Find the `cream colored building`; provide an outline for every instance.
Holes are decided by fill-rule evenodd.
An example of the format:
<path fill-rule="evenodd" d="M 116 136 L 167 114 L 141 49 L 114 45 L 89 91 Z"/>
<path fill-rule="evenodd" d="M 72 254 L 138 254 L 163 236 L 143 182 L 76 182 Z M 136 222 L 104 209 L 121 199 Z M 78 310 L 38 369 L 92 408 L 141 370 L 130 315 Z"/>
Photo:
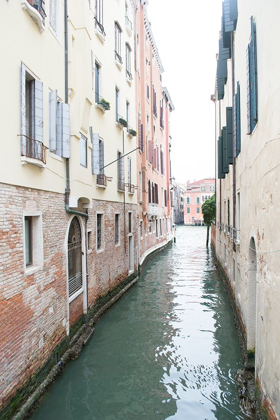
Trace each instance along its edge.
<path fill-rule="evenodd" d="M 254 356 L 254 362 L 257 390 L 266 418 L 280 419 L 280 364 L 278 352 L 280 344 L 279 307 L 280 281 L 279 277 L 280 269 L 279 261 L 280 239 L 277 228 L 280 203 L 278 183 L 280 173 L 279 169 L 280 143 L 280 125 L 279 121 L 280 103 L 279 89 L 280 57 L 277 47 L 277 41 L 280 37 L 280 30 L 276 19 L 280 12 L 280 5 L 278 1 L 249 0 L 245 2 L 238 2 L 231 0 L 224 0 L 223 5 L 223 24 L 219 42 L 219 54 L 217 64 L 217 81 L 215 94 L 212 98 L 216 108 L 217 172 L 216 197 L 217 201 L 216 226 L 216 241 L 215 245 L 217 258 L 230 284 L 246 339 L 249 360 Z"/>
<path fill-rule="evenodd" d="M 41 369 L 48 369 L 58 362 L 74 333 L 95 306 L 96 301 L 120 285 L 123 281 L 135 277 L 138 271 L 138 245 L 136 138 L 134 62 L 134 2 L 122 0 L 101 1 L 31 0 L 5 1 L 0 2 L 0 49 L 2 58 L 0 88 L 1 92 L 0 191 L 0 352 L 1 358 L 0 417 L 9 418 L 13 413 L 11 398 L 15 397 L 20 405 L 27 397 L 29 392 L 37 387 Z M 32 376 L 29 390 L 24 386 Z"/>

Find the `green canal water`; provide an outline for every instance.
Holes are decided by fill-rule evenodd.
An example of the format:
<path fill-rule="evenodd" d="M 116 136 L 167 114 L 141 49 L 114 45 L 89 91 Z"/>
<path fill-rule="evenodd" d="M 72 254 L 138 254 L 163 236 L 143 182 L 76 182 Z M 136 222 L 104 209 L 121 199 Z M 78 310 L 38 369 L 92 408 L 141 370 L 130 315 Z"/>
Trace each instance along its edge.
<path fill-rule="evenodd" d="M 94 334 L 76 361 L 68 363 L 63 374 L 52 386 L 31 419 L 36 420 L 161 420 L 165 419 L 188 420 L 208 420 L 212 419 L 227 420 L 244 418 L 239 406 L 235 378 L 237 370 L 242 367 L 241 353 L 230 307 L 222 282 L 216 270 L 211 253 L 205 248 L 206 229 L 202 227 L 183 227 L 177 227 L 177 242 L 150 261 L 142 271 L 141 276 L 136 286 L 129 290 L 98 322 Z"/>

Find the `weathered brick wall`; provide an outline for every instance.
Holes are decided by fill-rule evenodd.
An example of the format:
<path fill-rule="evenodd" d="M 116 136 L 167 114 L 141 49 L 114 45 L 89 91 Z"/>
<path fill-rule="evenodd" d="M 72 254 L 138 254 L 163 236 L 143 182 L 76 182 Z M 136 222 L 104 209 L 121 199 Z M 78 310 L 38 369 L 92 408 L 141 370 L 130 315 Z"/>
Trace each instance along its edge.
<path fill-rule="evenodd" d="M 92 229 L 92 252 L 88 253 L 88 293 L 89 307 L 100 297 L 103 296 L 123 280 L 129 275 L 128 224 L 128 212 L 132 212 L 132 235 L 134 239 L 134 271 L 137 270 L 137 266 L 138 262 L 137 257 L 138 235 L 137 209 L 136 205 L 132 205 L 126 204 L 125 209 L 125 229 L 124 226 L 124 208 L 122 203 L 99 201 L 94 201 L 93 208 L 89 210 L 89 217 L 87 225 L 87 229 Z M 97 250 L 96 235 L 96 214 L 99 212 L 103 213 L 104 221 L 104 248 L 101 252 Z M 120 234 L 120 241 L 119 245 L 115 245 L 115 214 L 119 212 Z"/>
<path fill-rule="evenodd" d="M 154 227 L 154 222 L 152 222 L 152 231 L 150 234 L 149 230 L 149 226 L 147 222 L 143 222 L 143 235 L 141 240 L 140 238 L 140 259 L 142 255 L 143 256 L 146 251 L 154 247 L 155 246 L 166 242 L 168 235 L 169 231 L 169 237 L 171 233 L 170 220 L 170 218 L 167 219 L 168 221 L 168 232 L 167 231 L 166 226 L 166 220 L 164 217 L 162 220 L 162 236 L 160 236 L 160 223 L 158 219 L 158 236 L 157 238 L 156 233 Z"/>
<path fill-rule="evenodd" d="M 66 268 L 65 253 L 63 248 L 68 217 L 64 210 L 64 196 L 57 194 L 0 184 L 0 247 L 1 251 L 0 264 L 0 369 L 1 373 L 0 390 L 0 408 L 26 380 L 30 376 L 40 367 L 50 353 L 66 334 Z M 43 241 L 44 265 L 31 275 L 26 275 L 24 261 L 23 226 L 23 210 L 42 211 Z"/>
<path fill-rule="evenodd" d="M 67 289 L 67 237 L 70 221 L 74 216 L 66 213 L 64 206 L 64 195 L 0 184 L 0 245 L 1 249 L 0 268 L 0 370 L 1 374 L 0 391 L 0 410 L 34 373 L 44 365 L 55 348 L 66 336 L 68 328 L 67 322 L 68 312 Z M 137 269 L 138 224 L 136 206 L 126 204 L 125 209 L 125 230 L 124 226 L 124 208 L 122 203 L 95 201 L 93 208 L 89 210 L 88 222 L 78 216 L 82 229 L 91 230 L 90 246 L 91 250 L 86 250 L 87 259 L 88 305 L 92 306 L 98 298 L 103 296 L 128 276 L 131 272 Z M 24 213 L 27 209 L 32 212 L 42 212 L 43 248 L 43 266 L 27 276 L 24 260 Z M 69 328 L 76 323 L 84 312 L 83 304 L 84 292 L 69 304 Z M 104 216 L 104 249 L 98 252 L 96 248 L 96 212 L 102 212 Z M 134 270 L 129 271 L 128 228 L 128 214 L 132 211 L 132 235 L 134 239 Z M 120 214 L 120 244 L 115 246 L 115 212 Z M 88 237 L 85 231 L 86 243 Z"/>

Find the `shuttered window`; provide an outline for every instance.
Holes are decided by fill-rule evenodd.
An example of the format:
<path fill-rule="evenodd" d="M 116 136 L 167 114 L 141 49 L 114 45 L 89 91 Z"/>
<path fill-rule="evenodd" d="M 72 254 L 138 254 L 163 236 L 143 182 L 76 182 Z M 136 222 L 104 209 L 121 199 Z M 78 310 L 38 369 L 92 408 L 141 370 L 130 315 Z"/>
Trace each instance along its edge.
<path fill-rule="evenodd" d="M 125 190 L 124 175 L 124 163 L 123 154 L 119 151 L 117 152 L 118 162 L 118 190 L 123 192 Z"/>
<path fill-rule="evenodd" d="M 219 137 L 218 142 L 218 178 L 220 179 L 225 178 L 225 175 L 223 171 L 223 152 L 222 137 Z M 187 204 L 189 204 L 189 197 L 187 197 Z"/>
<path fill-rule="evenodd" d="M 238 156 L 241 150 L 241 140 L 240 111 L 240 86 L 238 81 L 237 86 L 237 91 L 235 95 L 234 96 L 234 116 L 233 129 L 234 143 L 233 141 L 234 147 L 234 157 Z"/>
<path fill-rule="evenodd" d="M 229 172 L 229 166 L 227 156 L 227 142 L 226 131 L 226 127 L 223 127 L 222 130 L 222 140 L 223 150 L 222 157 L 223 155 L 222 163 L 223 161 L 222 168 L 224 174 L 225 172 L 225 174 Z"/>
<path fill-rule="evenodd" d="M 57 96 L 57 92 L 56 90 L 49 93 L 49 147 L 50 151 L 56 154 L 61 157 L 70 158 L 70 108 L 69 104 L 58 102 Z"/>
<path fill-rule="evenodd" d="M 247 84 L 247 134 L 251 134 L 257 124 L 258 118 L 258 95 L 257 72 L 257 54 L 256 31 L 256 25 L 252 15 L 251 20 L 251 40 L 247 48 L 246 55 L 246 62 Z"/>
<path fill-rule="evenodd" d="M 227 107 L 226 110 L 226 129 L 227 149 L 227 158 L 228 164 L 233 164 L 233 138 L 232 133 L 233 129 L 232 118 L 232 107 Z"/>

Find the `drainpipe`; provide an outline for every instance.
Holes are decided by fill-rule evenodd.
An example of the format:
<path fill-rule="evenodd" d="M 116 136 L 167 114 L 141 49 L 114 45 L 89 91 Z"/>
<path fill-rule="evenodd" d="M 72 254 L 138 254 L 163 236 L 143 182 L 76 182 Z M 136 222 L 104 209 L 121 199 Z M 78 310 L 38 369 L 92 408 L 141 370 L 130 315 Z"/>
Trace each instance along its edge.
<path fill-rule="evenodd" d="M 68 104 L 68 0 L 64 0 L 64 26 L 65 30 L 64 34 L 65 50 L 65 103 Z M 69 205 L 70 185 L 70 177 L 69 158 L 66 158 L 66 177 L 65 200 L 65 209 L 67 213 L 72 214 L 79 215 L 83 217 L 88 218 L 88 214 L 86 213 L 77 211 L 70 209 Z"/>
<path fill-rule="evenodd" d="M 237 157 L 233 156 L 233 229 L 237 228 L 236 227 L 236 158 Z M 232 64 L 232 103 L 234 102 L 235 82 L 234 64 L 235 60 L 234 53 L 234 41 L 233 32 L 231 32 L 231 44 Z M 233 243 L 233 251 L 236 252 L 236 245 L 234 240 Z M 233 150 L 234 152 L 234 135 L 232 135 Z"/>

